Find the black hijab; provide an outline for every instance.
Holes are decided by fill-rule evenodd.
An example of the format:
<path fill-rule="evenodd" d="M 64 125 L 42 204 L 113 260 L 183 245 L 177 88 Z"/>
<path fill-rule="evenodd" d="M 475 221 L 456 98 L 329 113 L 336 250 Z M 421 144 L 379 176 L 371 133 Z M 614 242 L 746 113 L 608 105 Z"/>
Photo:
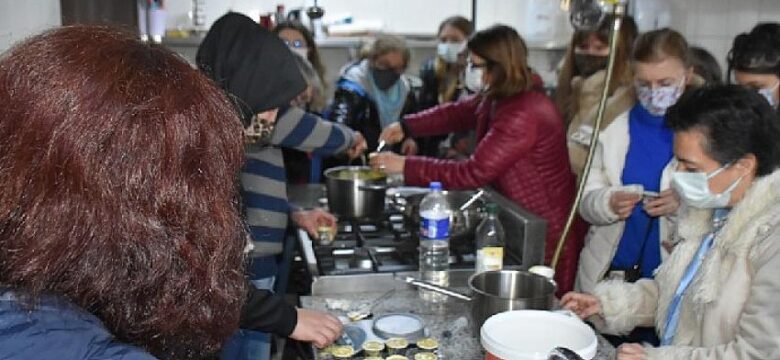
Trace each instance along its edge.
<path fill-rule="evenodd" d="M 279 37 L 274 35 L 246 16 L 236 13 L 228 13 L 216 21 L 206 35 L 198 50 L 196 58 L 198 68 L 210 77 L 233 96 L 233 100 L 241 111 L 243 123 L 247 126 L 252 116 L 257 113 L 276 108 L 286 108 L 293 99 L 305 90 L 306 83 L 297 66 L 292 53 Z"/>

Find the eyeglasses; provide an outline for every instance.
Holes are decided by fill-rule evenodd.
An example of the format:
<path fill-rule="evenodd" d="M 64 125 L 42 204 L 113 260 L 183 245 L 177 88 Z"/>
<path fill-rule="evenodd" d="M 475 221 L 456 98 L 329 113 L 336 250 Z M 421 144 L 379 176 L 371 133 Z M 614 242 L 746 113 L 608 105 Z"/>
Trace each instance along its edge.
<path fill-rule="evenodd" d="M 307 46 L 304 41 L 298 40 L 291 41 L 287 40 L 284 40 L 284 42 L 288 47 L 299 48 L 306 48 Z"/>
<path fill-rule="evenodd" d="M 486 68 L 490 65 L 488 63 L 484 63 L 480 64 L 475 63 L 470 60 L 468 60 L 467 63 L 467 67 L 470 69 L 475 69 Z"/>

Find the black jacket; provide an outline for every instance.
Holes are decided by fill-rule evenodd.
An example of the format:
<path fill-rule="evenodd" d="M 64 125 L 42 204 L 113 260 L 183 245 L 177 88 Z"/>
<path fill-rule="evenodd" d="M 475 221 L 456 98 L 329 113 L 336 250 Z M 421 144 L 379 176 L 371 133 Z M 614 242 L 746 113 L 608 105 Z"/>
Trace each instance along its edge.
<path fill-rule="evenodd" d="M 248 283 L 248 289 L 247 298 L 242 310 L 240 325 L 241 329 L 261 331 L 275 334 L 284 337 L 288 337 L 293 331 L 297 323 L 297 311 L 295 307 L 287 302 L 283 297 L 275 294 L 268 290 L 261 290 L 256 288 L 252 285 Z"/>

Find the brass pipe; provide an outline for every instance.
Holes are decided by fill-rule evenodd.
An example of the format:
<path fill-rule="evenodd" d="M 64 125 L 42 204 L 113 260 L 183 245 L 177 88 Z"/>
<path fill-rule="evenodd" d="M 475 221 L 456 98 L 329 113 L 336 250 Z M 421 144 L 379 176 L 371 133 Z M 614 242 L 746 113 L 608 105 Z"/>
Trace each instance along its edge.
<path fill-rule="evenodd" d="M 565 226 L 558 241 L 551 264 L 552 269 L 556 268 L 563 248 L 577 214 L 578 208 L 584 192 L 585 185 L 589 176 L 596 148 L 608 98 L 610 85 L 612 81 L 617 45 L 620 35 L 620 30 L 622 23 L 622 16 L 625 15 L 625 4 L 613 1 L 613 8 L 614 20 L 609 39 L 609 52 L 606 77 L 600 100 L 594 125 L 594 130 L 589 143 L 589 148 L 583 173 L 579 182 L 574 202 L 569 212 Z"/>

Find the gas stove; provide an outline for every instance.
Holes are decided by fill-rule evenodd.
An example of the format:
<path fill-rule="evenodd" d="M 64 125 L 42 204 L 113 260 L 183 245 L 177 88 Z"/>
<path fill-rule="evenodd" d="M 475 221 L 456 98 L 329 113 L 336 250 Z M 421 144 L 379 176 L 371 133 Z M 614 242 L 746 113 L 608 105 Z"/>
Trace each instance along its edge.
<path fill-rule="evenodd" d="M 339 221 L 337 232 L 332 243 L 320 245 L 317 239 L 312 239 L 305 231 L 297 229 L 297 238 L 303 259 L 309 273 L 315 277 L 373 273 L 388 273 L 414 271 L 418 270 L 419 229 L 403 215 L 388 208 L 380 219 L 353 221 Z M 514 265 L 526 270 L 531 265 L 543 264 L 546 221 L 515 204 L 488 187 L 483 198 L 487 201 L 497 203 L 501 209 L 499 216 L 507 234 L 505 253 L 513 256 L 505 259 L 505 265 Z M 450 238 L 450 269 L 473 269 L 475 264 L 475 247 L 473 235 Z M 324 186 L 316 185 L 300 185 L 289 188 L 290 202 L 297 206 L 307 208 L 324 205 L 325 191 Z"/>
<path fill-rule="evenodd" d="M 316 275 L 338 275 L 408 271 L 416 271 L 418 267 L 418 250 L 419 242 L 418 231 L 410 226 L 410 221 L 401 214 L 389 212 L 378 220 L 340 221 L 333 241 L 328 244 L 321 244 L 311 240 L 306 232 L 298 232 L 305 254 L 307 249 L 314 262 L 310 263 L 310 270 Z M 469 268 L 474 266 L 475 252 L 473 242 L 466 239 L 451 240 L 450 267 L 455 268 Z"/>

